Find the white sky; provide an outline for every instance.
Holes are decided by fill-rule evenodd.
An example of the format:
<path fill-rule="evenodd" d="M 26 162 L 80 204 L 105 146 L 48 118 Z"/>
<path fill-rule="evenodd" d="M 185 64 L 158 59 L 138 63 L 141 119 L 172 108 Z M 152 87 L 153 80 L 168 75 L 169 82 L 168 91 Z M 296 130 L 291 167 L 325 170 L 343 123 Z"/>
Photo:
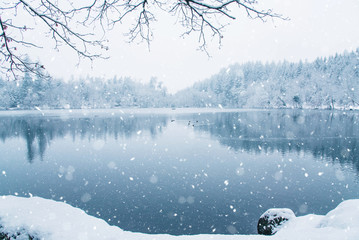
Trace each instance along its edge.
<path fill-rule="evenodd" d="M 154 26 L 154 40 L 151 44 L 149 52 L 146 44 L 127 43 L 122 35 L 129 27 L 123 25 L 109 34 L 110 46 L 108 53 L 111 59 L 94 61 L 91 68 L 89 62 L 83 61 L 76 67 L 77 59 L 75 54 L 63 49 L 59 53 L 43 54 L 39 59 L 46 64 L 46 68 L 53 76 L 68 79 L 72 76 L 104 76 L 110 78 L 114 76 L 129 76 L 139 81 L 147 82 L 152 76 L 156 76 L 172 92 L 188 87 L 197 81 L 203 80 L 218 72 L 222 68 L 236 62 L 241 63 L 249 61 L 280 61 L 285 59 L 289 61 L 307 60 L 311 61 L 317 57 L 326 56 L 353 50 L 359 47 L 359 0 L 257 0 L 265 3 L 269 8 L 290 18 L 290 21 L 275 20 L 264 23 L 259 20 L 249 20 L 243 12 L 225 31 L 221 49 L 218 48 L 217 39 L 209 43 L 211 59 L 203 52 L 197 50 L 198 46 L 197 35 L 188 36 L 184 39 L 179 37 L 183 29 L 179 24 L 175 25 L 176 19 L 165 15 L 158 16 L 158 21 Z"/>

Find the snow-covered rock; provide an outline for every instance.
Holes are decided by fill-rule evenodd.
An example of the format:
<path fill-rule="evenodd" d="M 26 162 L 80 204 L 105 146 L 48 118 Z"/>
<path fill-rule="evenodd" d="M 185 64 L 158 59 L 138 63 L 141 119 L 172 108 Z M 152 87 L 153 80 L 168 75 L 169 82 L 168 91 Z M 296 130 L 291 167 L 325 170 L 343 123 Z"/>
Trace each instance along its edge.
<path fill-rule="evenodd" d="M 268 210 L 264 213 L 263 213 L 258 222 L 257 227 L 258 234 L 267 235 L 272 235 L 276 233 L 281 228 L 283 224 L 290 220 L 295 218 L 296 217 L 294 213 L 291 209 L 285 208 L 274 208 Z"/>
<path fill-rule="evenodd" d="M 309 215 L 294 218 L 282 225 L 281 229 L 274 236 L 252 235 L 213 235 L 174 236 L 162 234 L 156 235 L 137 233 L 125 231 L 117 227 L 108 225 L 105 221 L 88 215 L 83 211 L 64 203 L 37 197 L 26 198 L 11 196 L 2 196 L 0 199 L 0 232 L 4 233 L 8 236 L 17 236 L 16 240 L 23 239 L 29 239 L 29 235 L 36 239 L 53 240 L 74 239 L 85 240 L 98 239 L 105 240 L 109 239 L 124 240 L 232 240 L 288 240 L 304 240 L 319 240 L 323 239 L 330 240 L 359 240 L 359 200 L 351 200 L 345 201 L 325 216 Z"/>

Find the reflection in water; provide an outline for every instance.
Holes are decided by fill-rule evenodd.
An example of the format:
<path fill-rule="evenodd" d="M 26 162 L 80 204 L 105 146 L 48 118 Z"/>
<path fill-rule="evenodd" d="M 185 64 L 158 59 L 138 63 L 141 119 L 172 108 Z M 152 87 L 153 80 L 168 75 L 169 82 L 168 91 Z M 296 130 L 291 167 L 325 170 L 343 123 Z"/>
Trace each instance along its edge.
<path fill-rule="evenodd" d="M 36 116 L 0 117 L 0 153 L 0 194 L 35 195 L 60 201 L 65 201 L 126 230 L 153 233 L 188 234 L 211 233 L 255 233 L 257 218 L 269 207 L 290 207 L 298 215 L 310 213 L 325 214 L 344 199 L 358 198 L 359 188 L 358 140 L 359 136 L 358 112 L 347 112 L 282 110 L 267 111 L 245 111 L 221 113 L 181 113 L 177 111 L 166 114 L 115 114 L 111 116 L 104 114 L 90 116 Z M 21 159 L 24 154 L 28 161 Z"/>
<path fill-rule="evenodd" d="M 332 162 L 338 162 L 344 165 L 347 164 L 353 166 L 359 174 L 359 116 L 357 112 L 337 112 L 327 111 L 274 110 L 270 111 L 257 111 L 226 113 L 218 113 L 211 116 L 205 115 L 193 115 L 190 117 L 199 121 L 194 125 L 196 131 L 208 132 L 223 145 L 227 146 L 236 151 L 241 151 L 259 153 L 271 153 L 278 151 L 284 154 L 290 152 L 310 152 L 317 159 L 326 158 L 330 158 Z"/>
<path fill-rule="evenodd" d="M 299 153 L 300 151 L 311 152 L 315 158 L 330 157 L 334 162 L 347 163 L 353 164 L 359 173 L 359 150 L 358 146 L 359 132 L 359 118 L 357 113 L 351 112 L 347 113 L 326 111 L 304 111 L 295 110 L 291 111 L 258 111 L 222 113 L 216 113 L 181 115 L 177 117 L 185 123 L 191 120 L 195 131 L 208 132 L 223 145 L 227 146 L 236 151 L 256 152 L 254 153 L 279 151 L 283 153 L 295 151 Z M 78 138 L 93 140 L 123 137 L 130 138 L 140 131 L 149 131 L 153 138 L 163 130 L 167 125 L 171 117 L 164 115 L 160 116 L 152 115 L 131 115 L 118 117 L 106 118 L 97 117 L 93 118 L 73 118 L 67 119 L 39 117 L 0 117 L 0 137 L 4 142 L 8 138 L 21 137 L 26 141 L 28 161 L 32 162 L 36 154 L 42 159 L 47 146 L 55 138 L 62 138 L 66 135 L 71 135 L 74 141 Z"/>
<path fill-rule="evenodd" d="M 31 164 L 37 154 L 42 160 L 48 145 L 56 138 L 63 138 L 67 135 L 70 135 L 75 143 L 77 138 L 83 139 L 87 139 L 91 142 L 100 139 L 106 141 L 107 138 L 112 138 L 117 140 L 119 137 L 130 138 L 135 135 L 140 131 L 148 131 L 153 138 L 159 133 L 161 133 L 163 127 L 167 125 L 167 117 L 150 115 L 145 116 L 141 115 L 131 115 L 109 118 L 107 117 L 103 118 L 97 116 L 93 118 L 81 117 L 63 119 L 59 118 L 33 117 L 0 117 L 0 139 L 5 142 L 8 138 L 21 137 L 26 141 L 27 153 L 27 159 Z"/>

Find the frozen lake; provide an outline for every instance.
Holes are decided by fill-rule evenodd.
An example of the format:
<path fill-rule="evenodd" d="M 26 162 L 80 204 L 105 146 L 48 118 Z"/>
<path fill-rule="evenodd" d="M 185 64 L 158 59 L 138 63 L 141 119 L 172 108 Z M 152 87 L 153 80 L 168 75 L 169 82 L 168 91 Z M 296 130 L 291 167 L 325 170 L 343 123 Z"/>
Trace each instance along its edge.
<path fill-rule="evenodd" d="M 241 234 L 256 233 L 256 225 L 259 217 L 267 208 L 280 207 L 291 208 L 298 216 L 312 213 L 324 215 L 344 200 L 359 197 L 359 112 L 282 110 L 242 110 L 238 111 L 186 110 L 116 110 L 92 111 L 86 110 L 0 112 L 0 195 L 37 196 L 66 202 L 125 230 L 148 233 L 191 234 L 208 233 Z"/>

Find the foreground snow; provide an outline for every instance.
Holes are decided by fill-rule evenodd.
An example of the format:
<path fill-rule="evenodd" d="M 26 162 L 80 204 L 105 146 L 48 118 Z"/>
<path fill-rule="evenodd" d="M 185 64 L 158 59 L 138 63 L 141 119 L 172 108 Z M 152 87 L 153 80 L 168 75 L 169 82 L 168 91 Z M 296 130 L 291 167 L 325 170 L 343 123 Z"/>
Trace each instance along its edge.
<path fill-rule="evenodd" d="M 195 240 L 234 240 L 251 239 L 255 240 L 270 239 L 280 240 L 291 239 L 291 240 L 300 239 L 312 240 L 316 239 L 355 240 L 359 239 L 359 199 L 355 200 L 348 200 L 343 202 L 336 208 L 324 216 L 312 215 L 308 215 L 292 219 L 285 224 L 274 236 L 246 235 L 206 235 L 184 236 L 154 235 L 135 233 L 124 231 L 117 227 L 108 225 L 105 221 L 88 215 L 83 211 L 61 202 L 57 202 L 37 197 L 28 198 L 24 198 L 12 196 L 4 196 L 0 198 L 0 231 L 9 235 L 16 234 L 21 234 L 17 239 L 28 239 L 27 234 L 42 239 L 60 240 L 65 239 L 107 239 L 130 240 L 182 240 L 186 239 Z"/>

